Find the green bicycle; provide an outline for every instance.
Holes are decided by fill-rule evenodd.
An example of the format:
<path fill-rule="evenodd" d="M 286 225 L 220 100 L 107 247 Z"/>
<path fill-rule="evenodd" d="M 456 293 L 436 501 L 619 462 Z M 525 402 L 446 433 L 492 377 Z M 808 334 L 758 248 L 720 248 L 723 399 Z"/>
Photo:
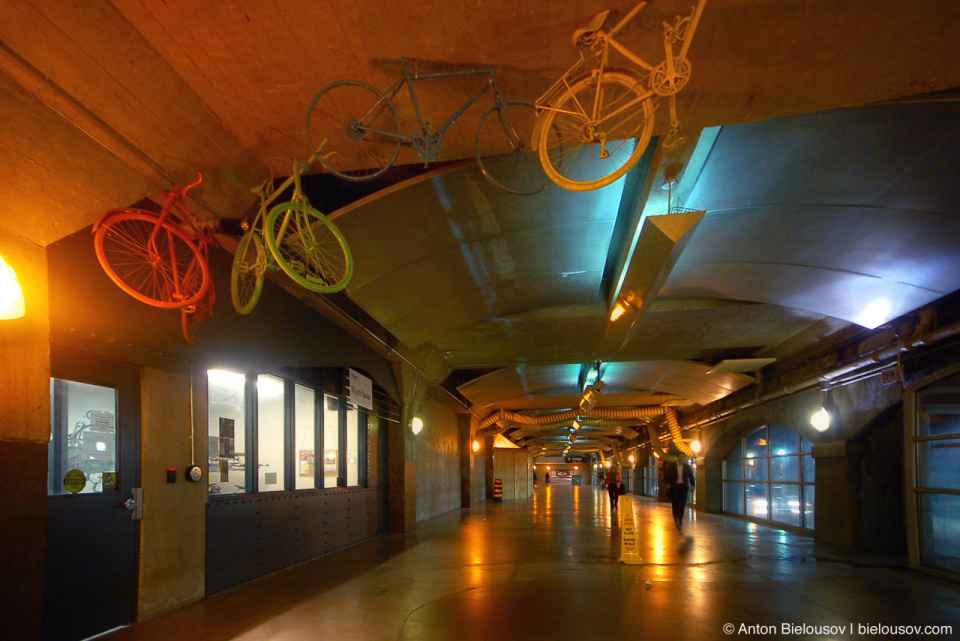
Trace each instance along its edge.
<path fill-rule="evenodd" d="M 259 300 L 267 270 L 279 268 L 296 283 L 309 290 L 324 294 L 334 293 L 345 288 L 352 277 L 353 263 L 349 247 L 342 234 L 332 221 L 311 206 L 301 187 L 300 176 L 311 164 L 316 154 L 307 162 L 294 161 L 293 174 L 275 189 L 269 179 L 251 192 L 258 194 L 260 201 L 259 210 L 252 224 L 244 224 L 245 233 L 241 238 L 235 252 L 231 270 L 231 298 L 237 313 L 247 315 L 255 308 Z M 291 200 L 267 209 L 292 183 L 294 188 Z M 325 145 L 325 139 L 316 153 Z"/>

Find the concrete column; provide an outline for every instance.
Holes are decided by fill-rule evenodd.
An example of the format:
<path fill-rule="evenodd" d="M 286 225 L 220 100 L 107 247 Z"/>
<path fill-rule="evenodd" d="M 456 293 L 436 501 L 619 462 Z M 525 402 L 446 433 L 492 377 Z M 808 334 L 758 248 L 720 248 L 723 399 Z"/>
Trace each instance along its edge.
<path fill-rule="evenodd" d="M 471 414 L 457 414 L 459 432 L 460 454 L 461 507 L 467 508 L 472 506 L 472 483 L 474 472 L 474 454 L 472 448 L 472 439 Z"/>
<path fill-rule="evenodd" d="M 858 517 L 860 513 L 860 458 L 866 454 L 866 448 L 861 444 L 840 441 L 813 446 L 812 454 L 816 462 L 815 503 L 815 537 L 817 541 L 850 549 L 857 548 Z"/>

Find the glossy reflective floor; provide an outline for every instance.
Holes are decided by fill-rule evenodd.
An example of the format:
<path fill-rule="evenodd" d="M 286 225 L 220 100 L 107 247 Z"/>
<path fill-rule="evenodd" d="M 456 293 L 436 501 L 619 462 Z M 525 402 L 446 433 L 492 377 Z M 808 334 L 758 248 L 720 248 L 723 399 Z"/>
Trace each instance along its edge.
<path fill-rule="evenodd" d="M 619 564 L 620 528 L 604 491 L 597 488 L 555 484 L 537 487 L 533 499 L 481 504 L 420 523 L 411 533 L 382 537 L 214 596 L 201 602 L 110 634 L 110 640 L 281 640 L 344 639 L 439 640 L 693 639 L 756 638 L 815 639 L 960 639 L 960 585 L 905 569 L 901 560 L 852 556 L 814 544 L 811 538 L 722 516 L 695 514 L 690 509 L 682 535 L 674 526 L 669 505 L 642 498 L 633 498 L 641 565 Z M 863 626 L 953 626 L 950 634 L 917 634 Z M 724 625 L 734 625 L 732 634 L 725 633 Z"/>

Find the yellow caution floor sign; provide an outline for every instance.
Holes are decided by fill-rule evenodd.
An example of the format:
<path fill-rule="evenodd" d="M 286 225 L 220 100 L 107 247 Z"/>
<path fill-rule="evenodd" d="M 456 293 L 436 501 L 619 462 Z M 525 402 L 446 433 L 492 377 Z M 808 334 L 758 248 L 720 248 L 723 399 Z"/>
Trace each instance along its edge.
<path fill-rule="evenodd" d="M 637 531 L 636 530 L 632 507 L 632 500 L 627 496 L 621 496 L 619 499 L 619 515 L 621 534 L 621 548 L 619 562 L 629 564 L 644 564 L 639 554 Z"/>

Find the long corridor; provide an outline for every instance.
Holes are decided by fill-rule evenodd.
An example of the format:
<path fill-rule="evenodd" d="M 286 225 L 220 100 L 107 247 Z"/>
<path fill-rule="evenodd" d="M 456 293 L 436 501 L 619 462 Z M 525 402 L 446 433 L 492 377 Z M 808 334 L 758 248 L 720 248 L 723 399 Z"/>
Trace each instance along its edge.
<path fill-rule="evenodd" d="M 620 564 L 620 528 L 604 491 L 594 487 L 540 484 L 531 499 L 499 503 L 487 502 L 420 523 L 408 534 L 387 535 L 227 591 L 200 602 L 107 635 L 111 641 L 382 639 L 418 641 L 616 639 L 722 639 L 726 638 L 803 639 L 960 639 L 960 585 L 905 569 L 903 560 L 852 556 L 815 544 L 810 537 L 721 516 L 696 514 L 690 509 L 682 535 L 673 525 L 669 504 L 633 497 L 641 564 Z"/>

